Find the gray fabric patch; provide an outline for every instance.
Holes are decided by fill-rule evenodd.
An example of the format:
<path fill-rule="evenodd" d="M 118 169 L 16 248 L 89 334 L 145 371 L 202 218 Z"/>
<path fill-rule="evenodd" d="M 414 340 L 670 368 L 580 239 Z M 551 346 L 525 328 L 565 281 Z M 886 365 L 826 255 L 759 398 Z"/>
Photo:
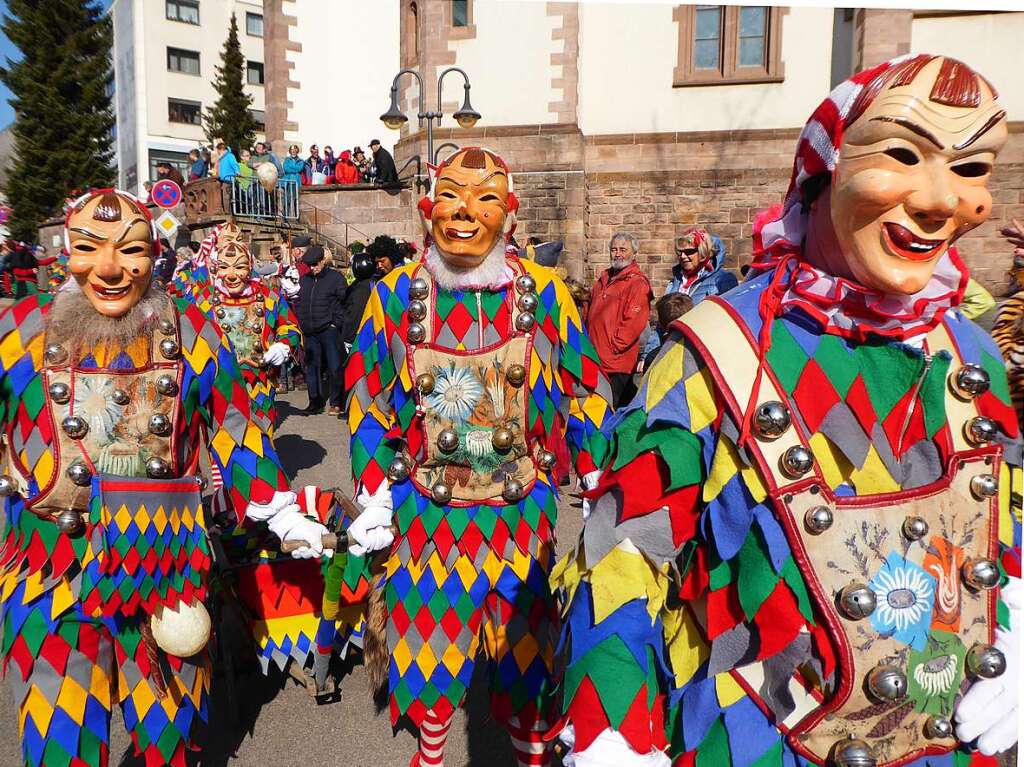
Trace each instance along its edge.
<path fill-rule="evenodd" d="M 789 682 L 796 668 L 811 659 L 810 644 L 810 635 L 800 633 L 789 646 L 779 653 L 764 661 L 763 668 L 765 676 L 759 694 L 771 711 L 777 721 L 783 721 L 795 708 L 795 703 L 789 689 Z"/>
<path fill-rule="evenodd" d="M 756 659 L 757 648 L 748 624 L 741 623 L 733 628 L 721 634 L 712 641 L 708 672 L 709 677 L 722 672 L 729 671 L 747 664 Z"/>

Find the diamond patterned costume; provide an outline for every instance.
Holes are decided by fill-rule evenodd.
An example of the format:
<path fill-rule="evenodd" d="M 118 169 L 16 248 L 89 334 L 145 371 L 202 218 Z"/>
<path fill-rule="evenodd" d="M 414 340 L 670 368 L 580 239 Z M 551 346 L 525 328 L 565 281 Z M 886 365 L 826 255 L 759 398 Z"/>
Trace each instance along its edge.
<path fill-rule="evenodd" d="M 498 720 L 527 732 L 544 719 L 558 617 L 546 578 L 551 563 L 557 494 L 548 470 L 534 468 L 533 458 L 551 433 L 564 434 L 580 474 L 587 473 L 603 461 L 608 444 L 600 429 L 609 412 L 609 391 L 568 289 L 549 269 L 512 257 L 506 262 L 513 277 L 526 274 L 538 301 L 528 331 L 519 330 L 522 283 L 507 282 L 497 289 L 451 291 L 439 288 L 421 262 L 399 267 L 376 284 L 361 323 L 346 374 L 354 477 L 367 492 L 377 492 L 396 456 L 404 456 L 413 472 L 407 478 L 394 477 L 390 489 L 398 534 L 381 580 L 388 617 L 390 711 L 393 724 L 405 715 L 420 729 L 429 709 L 442 722 L 461 704 L 481 646 L 491 669 L 492 708 Z M 344 578 L 334 577 L 327 590 L 339 589 L 342 600 L 360 598 L 367 592 L 363 559 L 349 555 Z M 499 459 L 491 439 L 503 418 L 522 447 Z M 450 460 L 438 452 L 431 433 L 444 422 L 458 435 L 458 447 Z M 524 476 L 521 500 L 504 500 L 500 484 Z M 451 489 L 452 502 L 435 501 L 430 489 L 437 482 Z M 525 369 L 515 385 L 510 382 L 520 348 Z M 420 323 L 428 328 L 421 342 L 410 336 Z M 423 373 L 429 373 L 430 390 L 422 388 Z M 424 281 L 420 295 L 414 281 Z"/>
<path fill-rule="evenodd" d="M 577 550 L 558 566 L 552 580 L 567 591 L 563 712 L 575 729 L 576 751 L 585 750 L 606 727 L 617 729 L 636 753 L 666 749 L 676 765 L 820 765 L 801 750 L 807 737 L 802 719 L 820 709 L 822 689 L 832 701 L 851 664 L 850 641 L 839 639 L 840 627 L 856 627 L 854 652 L 866 656 L 881 635 L 899 644 L 915 671 L 908 703 L 863 708 L 849 730 L 862 725 L 872 744 L 884 743 L 917 712 L 951 714 L 952 697 L 928 700 L 921 685 L 937 693 L 939 683 L 928 678 L 931 659 L 961 664 L 947 682 L 962 678 L 962 647 L 948 616 L 932 606 L 946 582 L 953 605 L 983 602 L 957 581 L 959 570 L 936 564 L 950 557 L 952 532 L 973 519 L 974 498 L 933 524 L 931 535 L 922 542 L 905 541 L 867 523 L 839 541 L 822 531 L 807 548 L 803 513 L 789 527 L 791 495 L 777 495 L 765 464 L 739 445 L 744 402 L 734 400 L 733 357 L 706 340 L 725 331 L 722 317 L 732 316 L 752 341 L 763 326 L 757 307 L 772 278 L 770 272 L 691 312 L 673 332 L 635 399 L 605 427 L 613 439 L 596 503 Z M 987 448 L 986 460 L 999 466 L 998 540 L 991 543 L 1003 574 L 1020 574 L 1020 505 L 1011 508 L 1008 463 L 1020 465 L 1018 430 L 997 348 L 980 329 L 949 310 L 940 323 L 954 343 L 950 350 L 939 349 L 941 335 L 928 334 L 925 350 L 877 339 L 861 342 L 826 333 L 798 309 L 774 319 L 765 377 L 772 381 L 814 457 L 813 475 L 801 487 L 848 504 L 878 496 L 896 507 L 909 491 L 941 486 L 956 470 L 956 456 L 980 455 L 964 447 L 960 415 L 965 407 L 996 422 L 1004 448 Z M 846 579 L 868 576 L 881 604 L 868 623 L 829 622 L 814 594 L 816 576 L 807 561 L 821 555 Z M 953 398 L 946 383 L 961 365 L 955 359 L 980 366 L 992 381 L 989 390 L 969 403 Z M 949 739 L 936 756 L 910 758 L 914 766 L 989 764 L 984 757 L 949 751 Z M 803 673 L 804 686 L 789 680 L 795 669 Z M 829 521 L 841 529 L 843 509 Z M 951 640 L 961 648 L 943 655 Z M 970 535 L 954 541 L 969 547 Z M 710 326 L 702 320 L 719 310 Z"/>
<path fill-rule="evenodd" d="M 59 382 L 62 369 L 44 361 L 44 319 L 58 299 L 34 295 L 16 303 L 0 316 L 0 386 L 7 438 L 6 470 L 19 490 L 5 501 L 7 529 L 0 559 L 0 609 L 3 615 L 2 654 L 15 689 L 25 764 L 49 767 L 107 765 L 111 706 L 120 704 L 137 753 L 150 765 L 183 765 L 206 720 L 210 674 L 206 651 L 188 659 L 149 653 L 142 631 L 148 627 L 148 605 L 204 598 L 209 557 L 201 508 L 153 508 L 138 487 L 148 487 L 146 464 L 123 450 L 132 445 L 169 445 L 165 486 L 198 488 L 193 480 L 175 479 L 195 470 L 203 428 L 208 432 L 211 461 L 221 470 L 233 508 L 244 510 L 250 501 L 265 503 L 288 484 L 271 441 L 252 419 L 250 401 L 226 337 L 194 306 L 180 299 L 168 304 L 171 320 L 153 335 L 175 344 L 158 360 L 148 339 L 120 350 L 96 346 L 74 365 L 70 400 L 45 380 Z M 26 505 L 61 486 L 70 464 L 80 453 L 62 454 L 61 413 L 78 406 L 90 425 L 90 437 L 108 444 L 102 451 L 86 450 L 83 457 L 89 465 L 118 467 L 128 478 L 95 477 L 85 536 L 66 534 L 50 519 L 38 516 Z M 154 369 L 175 371 L 158 395 L 171 404 L 170 429 L 156 439 L 141 433 L 137 443 L 123 437 L 123 430 L 138 428 L 128 415 L 135 404 L 104 393 L 107 385 L 144 380 Z M 149 390 L 142 385 L 130 391 L 149 398 Z M 160 698 L 158 677 L 163 677 L 167 694 Z M 156 657 L 163 673 L 154 673 Z"/>

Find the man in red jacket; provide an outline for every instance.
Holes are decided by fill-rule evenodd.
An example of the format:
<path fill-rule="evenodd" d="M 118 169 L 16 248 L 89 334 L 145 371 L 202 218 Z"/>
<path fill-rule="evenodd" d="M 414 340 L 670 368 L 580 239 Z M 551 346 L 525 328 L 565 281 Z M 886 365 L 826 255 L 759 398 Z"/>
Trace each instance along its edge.
<path fill-rule="evenodd" d="M 585 319 L 589 334 L 600 358 L 602 370 L 610 381 L 613 394 L 613 404 L 616 409 L 627 403 L 636 392 L 632 379 L 640 353 L 640 335 L 647 326 L 653 294 L 648 279 L 636 263 L 637 241 L 635 236 L 626 232 L 615 232 L 610 241 L 611 266 L 599 276 L 592 289 L 591 298 Z"/>

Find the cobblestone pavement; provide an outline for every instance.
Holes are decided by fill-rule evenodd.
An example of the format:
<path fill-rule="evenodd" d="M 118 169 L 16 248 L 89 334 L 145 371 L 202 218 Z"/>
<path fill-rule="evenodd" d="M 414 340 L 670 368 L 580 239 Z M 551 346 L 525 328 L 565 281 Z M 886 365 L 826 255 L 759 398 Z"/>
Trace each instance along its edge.
<path fill-rule="evenodd" d="M 260 674 L 242 670 L 236 679 L 234 723 L 223 696 L 223 682 L 218 677 L 211 706 L 211 741 L 196 762 L 203 767 L 319 767 L 407 767 L 415 748 L 414 736 L 402 730 L 393 738 L 386 710 L 379 714 L 370 698 L 362 666 L 357 666 L 342 682 L 339 701 L 318 705 L 300 685 L 280 677 L 265 680 Z M 277 448 L 295 488 L 308 484 L 349 487 L 348 432 L 343 423 L 329 415 L 305 416 L 296 411 L 305 405 L 305 392 L 292 392 L 281 396 Z M 506 734 L 490 720 L 485 680 L 477 676 L 465 710 L 458 712 L 450 737 L 446 764 L 450 767 L 514 767 L 515 763 Z M 0 767 L 16 767 L 20 764 L 15 711 L 7 686 L 0 698 Z M 580 511 L 562 500 L 558 528 L 560 554 L 575 541 L 580 529 Z M 135 760 L 122 758 L 130 746 L 118 711 L 112 719 L 111 764 L 137 767 Z"/>

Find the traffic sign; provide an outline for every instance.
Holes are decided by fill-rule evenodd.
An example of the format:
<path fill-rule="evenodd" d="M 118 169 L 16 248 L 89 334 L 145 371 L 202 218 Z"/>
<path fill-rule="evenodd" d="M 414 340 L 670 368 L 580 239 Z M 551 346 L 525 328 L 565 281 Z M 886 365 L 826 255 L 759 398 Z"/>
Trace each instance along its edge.
<path fill-rule="evenodd" d="M 155 221 L 156 226 L 159 232 L 170 241 L 174 236 L 180 226 L 180 222 L 170 212 L 165 210 Z"/>
<path fill-rule="evenodd" d="M 182 189 L 175 181 L 168 179 L 163 179 L 156 182 L 152 188 L 150 196 L 152 201 L 159 207 L 165 209 L 170 209 L 179 205 L 182 200 Z"/>

